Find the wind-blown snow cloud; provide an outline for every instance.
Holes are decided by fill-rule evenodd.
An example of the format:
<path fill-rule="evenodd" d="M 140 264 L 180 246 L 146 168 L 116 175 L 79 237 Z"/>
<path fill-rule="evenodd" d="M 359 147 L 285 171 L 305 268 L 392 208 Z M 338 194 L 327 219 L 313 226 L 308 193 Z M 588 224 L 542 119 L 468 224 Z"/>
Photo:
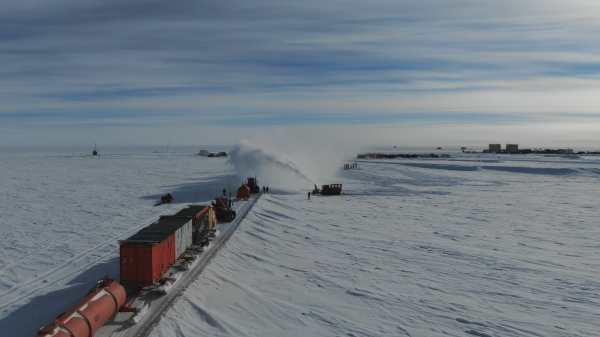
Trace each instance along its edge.
<path fill-rule="evenodd" d="M 15 142 L 14 133 L 32 129 L 30 141 L 45 142 L 44 137 L 60 133 L 63 142 L 65 128 L 84 128 L 98 136 L 124 131 L 163 128 L 173 131 L 193 125 L 222 129 L 231 126 L 241 128 L 258 125 L 283 126 L 326 124 L 371 125 L 389 124 L 478 125 L 553 123 L 600 123 L 598 108 L 600 101 L 600 5 L 593 1 L 517 0 L 500 1 L 446 0 L 405 1 L 401 0 L 354 1 L 348 0 L 285 2 L 272 0 L 240 1 L 181 0 L 168 2 L 155 0 L 109 1 L 51 1 L 26 0 L 2 5 L 0 17 L 0 131 L 5 131 L 3 142 Z M 139 142 L 151 141 L 150 133 L 140 132 Z M 81 139 L 87 132 L 78 132 L 74 139 Z"/>

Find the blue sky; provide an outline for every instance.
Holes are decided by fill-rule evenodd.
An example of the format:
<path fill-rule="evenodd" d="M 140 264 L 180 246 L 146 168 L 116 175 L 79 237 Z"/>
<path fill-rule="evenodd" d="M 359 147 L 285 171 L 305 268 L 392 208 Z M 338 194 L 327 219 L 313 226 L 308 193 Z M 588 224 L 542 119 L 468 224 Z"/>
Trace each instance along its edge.
<path fill-rule="evenodd" d="M 172 135 L 171 142 L 188 144 L 229 143 L 258 132 L 257 127 L 312 130 L 334 126 L 341 134 L 360 125 L 366 141 L 387 142 L 460 144 L 509 140 L 537 144 L 551 140 L 564 145 L 595 143 L 600 147 L 600 113 L 600 3 L 593 1 L 522 0 L 518 1 L 452 0 L 297 1 L 174 1 L 140 0 L 120 1 L 62 0 L 58 1 L 25 0 L 5 3 L 0 8 L 0 143 L 5 144 L 50 144 L 106 142 L 143 144 L 164 142 L 155 135 L 160 132 Z"/>

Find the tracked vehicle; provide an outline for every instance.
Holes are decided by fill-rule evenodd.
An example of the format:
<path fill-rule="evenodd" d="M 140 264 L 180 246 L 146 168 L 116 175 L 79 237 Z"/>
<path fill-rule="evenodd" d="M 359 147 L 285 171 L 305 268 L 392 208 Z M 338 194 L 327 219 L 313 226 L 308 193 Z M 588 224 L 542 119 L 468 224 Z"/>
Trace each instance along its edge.
<path fill-rule="evenodd" d="M 314 188 L 315 189 L 311 192 L 316 195 L 340 195 L 342 191 L 342 184 L 328 184 L 326 185 L 322 185 L 321 189 L 319 189 L 316 184 Z"/>

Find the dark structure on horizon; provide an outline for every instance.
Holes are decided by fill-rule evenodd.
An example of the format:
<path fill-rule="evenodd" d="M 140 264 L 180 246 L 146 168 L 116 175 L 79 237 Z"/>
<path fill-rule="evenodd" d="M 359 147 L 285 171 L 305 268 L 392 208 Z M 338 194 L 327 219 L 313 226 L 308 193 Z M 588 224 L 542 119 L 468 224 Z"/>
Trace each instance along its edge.
<path fill-rule="evenodd" d="M 501 144 L 489 144 L 488 148 L 488 152 L 491 153 L 500 153 L 502 152 L 501 148 Z"/>
<path fill-rule="evenodd" d="M 519 153 L 519 148 L 518 144 L 506 144 L 506 153 L 514 154 Z"/>
<path fill-rule="evenodd" d="M 489 144 L 488 149 L 483 151 L 483 153 L 513 154 L 555 154 L 559 155 L 588 154 L 593 155 L 600 154 L 600 152 L 584 152 L 582 151 L 575 153 L 573 149 L 569 148 L 558 148 L 554 149 L 550 148 L 537 148 L 529 149 L 531 148 L 520 149 L 518 144 L 506 144 L 506 147 L 503 151 L 500 144 Z"/>

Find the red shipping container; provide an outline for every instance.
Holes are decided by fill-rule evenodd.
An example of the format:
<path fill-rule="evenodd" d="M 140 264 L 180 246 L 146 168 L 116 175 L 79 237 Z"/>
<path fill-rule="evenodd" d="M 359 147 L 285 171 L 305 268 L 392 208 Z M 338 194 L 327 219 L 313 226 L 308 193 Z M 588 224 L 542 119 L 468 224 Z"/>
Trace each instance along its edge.
<path fill-rule="evenodd" d="M 120 243 L 120 273 L 121 283 L 127 286 L 134 287 L 143 287 L 156 283 L 168 269 L 172 266 L 176 259 L 175 252 L 175 238 L 174 233 L 149 231 L 145 232 L 143 230 L 130 238 Z"/>

